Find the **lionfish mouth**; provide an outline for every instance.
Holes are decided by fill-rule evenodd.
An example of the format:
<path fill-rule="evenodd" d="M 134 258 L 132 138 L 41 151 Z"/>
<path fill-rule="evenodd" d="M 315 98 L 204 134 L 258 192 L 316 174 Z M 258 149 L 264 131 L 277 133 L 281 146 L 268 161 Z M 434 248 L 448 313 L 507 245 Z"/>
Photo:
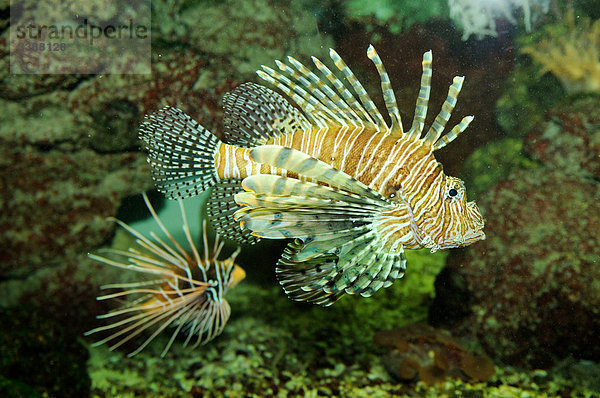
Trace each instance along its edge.
<path fill-rule="evenodd" d="M 475 242 L 486 239 L 486 236 L 483 230 L 476 230 L 472 231 L 468 231 L 463 237 L 464 239 L 464 246 L 469 245 Z"/>
<path fill-rule="evenodd" d="M 472 221 L 471 228 L 468 228 L 464 236 L 465 246 L 481 240 L 485 240 L 486 236 L 483 230 L 485 223 L 484 219 L 478 207 L 475 202 L 467 202 L 467 217 Z"/>
<path fill-rule="evenodd" d="M 477 230 L 470 230 L 461 235 L 456 235 L 452 237 L 437 247 L 436 250 L 454 248 L 467 246 L 478 241 L 486 239 L 486 236 L 482 229 Z"/>

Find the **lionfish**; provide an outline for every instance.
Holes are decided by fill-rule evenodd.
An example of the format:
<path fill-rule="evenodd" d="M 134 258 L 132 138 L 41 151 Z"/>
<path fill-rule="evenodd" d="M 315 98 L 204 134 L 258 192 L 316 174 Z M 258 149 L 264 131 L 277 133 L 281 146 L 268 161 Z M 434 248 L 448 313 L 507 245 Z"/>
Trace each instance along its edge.
<path fill-rule="evenodd" d="M 115 250 L 106 250 L 114 259 L 93 254 L 88 255 L 93 259 L 112 266 L 145 274 L 153 278 L 145 281 L 104 285 L 102 289 L 119 289 L 115 292 L 98 297 L 99 300 L 127 297 L 137 297 L 126 301 L 122 307 L 97 318 L 119 318 L 112 323 L 86 332 L 85 336 L 100 332 L 115 331 L 107 337 L 93 344 L 93 346 L 111 343 L 110 350 L 116 349 L 144 331 L 153 328 L 154 332 L 135 350 L 127 356 L 133 356 L 140 352 L 157 336 L 168 327 L 175 328 L 160 357 L 165 356 L 176 338 L 182 331 L 187 334 L 184 345 L 195 339 L 194 347 L 212 340 L 222 332 L 230 316 L 230 307 L 224 296 L 228 290 L 245 278 L 245 271 L 234 263 L 236 257 L 239 253 L 239 248 L 226 260 L 217 260 L 224 244 L 217 234 L 212 252 L 209 253 L 206 231 L 206 223 L 203 223 L 203 252 L 201 256 L 192 239 L 182 201 L 179 201 L 184 231 L 191 253 L 183 249 L 161 221 L 144 193 L 144 200 L 153 218 L 172 245 L 165 242 L 152 232 L 148 238 L 120 220 L 112 219 L 136 238 L 137 248 L 131 248 L 127 251 Z"/>
<path fill-rule="evenodd" d="M 359 81 L 337 53 L 331 48 L 330 56 L 346 83 L 314 56 L 312 60 L 323 78 L 290 56 L 288 64 L 275 60 L 279 71 L 264 65 L 257 75 L 280 90 L 289 98 L 255 83 L 242 84 L 224 97 L 224 140 L 220 140 L 180 110 L 169 106 L 147 117 L 140 127 L 140 138 L 144 141 L 155 181 L 159 190 L 171 198 L 185 198 L 213 188 L 207 209 L 219 232 L 229 238 L 251 243 L 257 238 L 292 239 L 277 264 L 276 271 L 280 283 L 290 298 L 329 306 L 345 293 L 369 296 L 404 275 L 406 264 L 404 249 L 428 248 L 432 251 L 468 245 L 485 238 L 483 219 L 475 202 L 467 202 L 464 183 L 460 179 L 446 175 L 432 153 L 446 146 L 468 127 L 474 116 L 467 116 L 444 136 L 445 126 L 457 101 L 465 77 L 454 78 L 440 112 L 424 135 L 432 72 L 432 51 L 423 54 L 421 85 L 411 128 L 405 132 L 388 75 L 372 44 L 367 51 L 380 77 L 384 100 L 391 122 L 387 123 Z"/>

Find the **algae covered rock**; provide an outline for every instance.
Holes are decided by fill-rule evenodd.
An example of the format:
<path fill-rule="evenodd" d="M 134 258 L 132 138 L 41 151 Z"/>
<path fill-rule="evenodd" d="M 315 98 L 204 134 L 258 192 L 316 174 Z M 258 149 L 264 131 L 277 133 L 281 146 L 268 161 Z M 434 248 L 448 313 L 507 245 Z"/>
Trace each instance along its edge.
<path fill-rule="evenodd" d="M 502 93 L 495 105 L 495 114 L 499 125 L 507 136 L 521 139 L 531 130 L 544 121 L 545 110 L 559 102 L 565 97 L 565 92 L 557 78 L 553 75 L 548 73 L 536 78 L 532 78 L 537 72 L 535 65 L 520 55 L 516 60 L 514 67 L 509 76 L 503 84 Z"/>
<path fill-rule="evenodd" d="M 155 42 L 161 46 L 167 44 L 166 48 L 171 48 L 168 43 L 184 44 L 199 56 L 206 56 L 215 67 L 221 80 L 227 72 L 243 80 L 254 78 L 257 67 L 262 64 L 272 64 L 274 59 L 279 59 L 292 54 L 296 57 L 315 55 L 321 57 L 333 43 L 330 37 L 319 32 L 315 15 L 310 11 L 311 2 L 305 0 L 292 2 L 281 2 L 265 0 L 251 1 L 190 1 L 174 3 L 168 0 L 154 1 L 153 30 Z"/>
<path fill-rule="evenodd" d="M 442 382 L 448 378 L 458 378 L 468 381 L 488 381 L 495 373 L 494 363 L 485 355 L 470 350 L 455 339 L 449 332 L 420 323 L 415 323 L 400 328 L 378 331 L 374 336 L 375 344 L 393 348 L 382 358 L 387 370 L 397 379 L 407 381 L 418 379 L 428 385 L 432 385 Z"/>
<path fill-rule="evenodd" d="M 529 133 L 525 140 L 525 150 L 535 159 L 539 160 L 547 165 L 564 171 L 571 174 L 581 174 L 600 178 L 600 95 L 589 95 L 576 98 L 569 104 L 556 106 L 547 113 L 544 123 L 539 125 Z"/>
<path fill-rule="evenodd" d="M 463 166 L 463 176 L 466 185 L 469 189 L 469 194 L 477 197 L 488 190 L 496 183 L 504 179 L 512 172 L 517 170 L 534 168 L 538 166 L 536 162 L 529 159 L 523 154 L 523 145 L 520 140 L 512 138 L 506 138 L 501 140 L 492 142 L 484 145 L 475 150 L 466 160 Z"/>
<path fill-rule="evenodd" d="M 44 396 L 61 397 L 81 397 L 89 394 L 91 384 L 87 373 L 86 362 L 88 355 L 86 348 L 77 339 L 77 332 L 54 321 L 52 314 L 41 307 L 23 306 L 12 310 L 0 309 L 0 322 L 3 326 L 3 331 L 0 335 L 0 394 L 4 397 L 40 397 Z"/>
<path fill-rule="evenodd" d="M 480 198 L 486 219 L 486 240 L 467 249 L 462 256 L 452 256 L 438 286 L 452 284 L 454 288 L 439 289 L 433 313 L 438 314 L 468 312 L 467 317 L 459 321 L 445 319 L 457 329 L 466 334 L 474 333 L 492 356 L 510 363 L 527 366 L 548 367 L 558 359 L 571 355 L 577 358 L 600 360 L 600 348 L 597 343 L 600 336 L 600 234 L 600 186 L 596 181 L 546 168 L 538 168 L 513 173 Z M 459 296 L 463 301 L 454 301 Z M 462 290 L 462 296 L 455 293 Z"/>
<path fill-rule="evenodd" d="M 11 193 L 2 200 L 4 210 L 0 216 L 0 225 L 3 231 L 0 254 L 0 274 L 27 277 L 33 271 L 54 264 L 61 264 L 103 242 L 111 233 L 113 226 L 105 218 L 117 214 L 120 198 L 148 186 L 151 182 L 146 173 L 146 164 L 142 157 L 132 153 L 101 155 L 89 150 L 66 153 L 55 151 L 14 153 L 10 148 L 0 150 L 2 157 L 0 164 L 0 186 L 4 186 Z"/>

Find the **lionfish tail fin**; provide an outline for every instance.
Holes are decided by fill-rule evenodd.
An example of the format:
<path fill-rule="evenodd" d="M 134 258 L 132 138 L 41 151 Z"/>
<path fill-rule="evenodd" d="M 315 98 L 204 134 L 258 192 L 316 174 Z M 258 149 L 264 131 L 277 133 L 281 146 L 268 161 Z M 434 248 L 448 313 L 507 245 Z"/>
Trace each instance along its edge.
<path fill-rule="evenodd" d="M 220 142 L 216 137 L 181 110 L 170 106 L 166 107 L 146 117 L 140 127 L 139 138 L 143 141 L 148 153 L 148 161 L 151 167 L 153 177 L 159 190 L 172 199 L 191 197 L 197 195 L 216 183 L 219 179 L 215 167 L 215 156 Z"/>

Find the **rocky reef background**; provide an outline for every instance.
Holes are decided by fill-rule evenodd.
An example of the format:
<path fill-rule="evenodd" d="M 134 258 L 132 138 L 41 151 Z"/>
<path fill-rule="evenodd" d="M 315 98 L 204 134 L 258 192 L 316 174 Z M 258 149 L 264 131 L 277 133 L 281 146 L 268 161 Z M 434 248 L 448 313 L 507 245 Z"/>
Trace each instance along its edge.
<path fill-rule="evenodd" d="M 481 31 L 466 35 L 450 11 L 465 2 L 437 0 L 425 7 L 419 2 L 374 1 L 260 1 L 152 0 L 152 75 L 18 75 L 9 73 L 9 1 L 1 0 L 0 13 L 0 253 L 0 396 L 264 396 L 309 395 L 344 396 L 437 396 L 458 391 L 471 396 L 600 396 L 600 310 L 600 207 L 600 99 L 596 84 L 600 69 L 600 17 L 593 1 L 547 2 L 547 7 L 531 9 L 529 30 L 522 2 L 512 1 L 513 8 L 499 15 L 494 8 L 476 15 Z M 328 63 L 327 49 L 334 46 L 382 108 L 378 77 L 365 49 L 373 42 L 389 72 L 404 120 L 410 120 L 419 85 L 422 52 L 434 50 L 431 114 L 441 107 L 453 76 L 467 76 L 452 122 L 465 115 L 477 116 L 467 132 L 437 156 L 448 174 L 459 176 L 485 212 L 487 240 L 468 248 L 441 253 L 409 252 L 407 276 L 370 299 L 346 297 L 329 309 L 289 302 L 273 278 L 273 261 L 258 261 L 251 251 L 239 258 L 249 277 L 227 296 L 234 313 L 220 338 L 193 351 L 176 344 L 164 359 L 160 355 L 166 336 L 132 359 L 126 357 L 128 350 L 110 352 L 105 347 L 91 348 L 82 333 L 98 325 L 95 316 L 108 310 L 112 303 L 95 301 L 100 286 L 115 275 L 86 255 L 102 246 L 128 244 L 108 216 L 132 221 L 146 214 L 138 194 L 154 189 L 137 137 L 137 126 L 145 114 L 167 104 L 179 107 L 217 134 L 221 129 L 221 98 L 242 81 L 259 81 L 253 71 L 290 54 L 309 65 L 311 54 Z M 33 17 L 69 18 L 80 12 L 70 1 L 24 2 L 23 9 Z M 87 11 L 107 20 L 118 18 L 119 8 L 104 7 L 104 2 L 89 1 Z M 277 246 L 260 249 L 264 258 L 276 258 Z M 553 58 L 534 57 L 552 48 Z M 569 12 L 589 22 L 570 21 Z"/>

